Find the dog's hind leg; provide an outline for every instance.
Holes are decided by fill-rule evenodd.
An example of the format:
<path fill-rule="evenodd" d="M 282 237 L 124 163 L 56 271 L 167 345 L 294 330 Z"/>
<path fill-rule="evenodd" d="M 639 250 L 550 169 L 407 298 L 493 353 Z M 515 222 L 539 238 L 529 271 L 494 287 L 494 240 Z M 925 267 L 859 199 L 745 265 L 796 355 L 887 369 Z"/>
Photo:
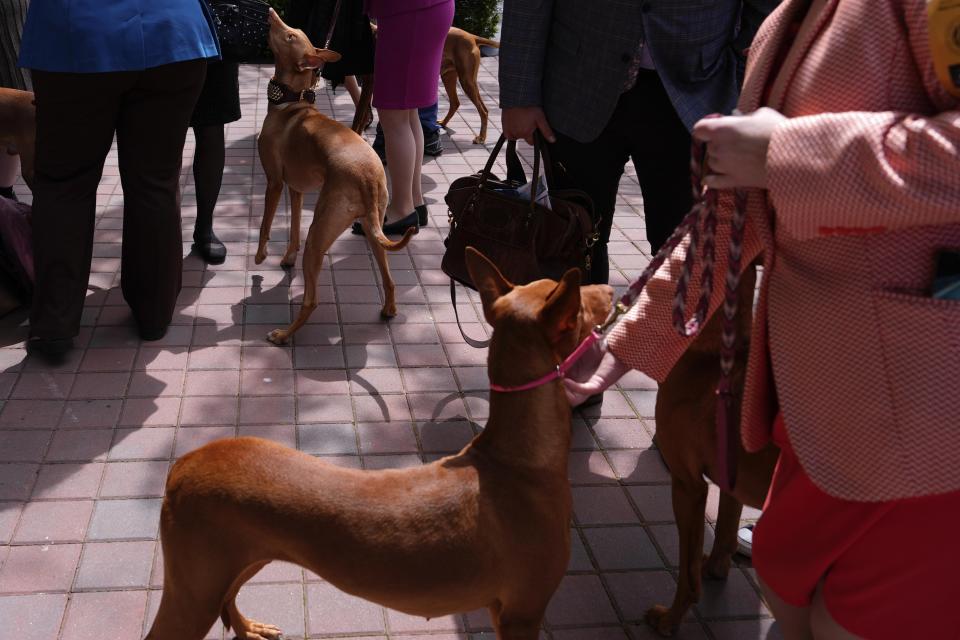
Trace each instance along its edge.
<path fill-rule="evenodd" d="M 732 556 L 737 550 L 737 533 L 743 505 L 734 497 L 722 491 L 719 498 L 719 508 L 716 526 L 714 543 L 709 557 L 704 559 L 703 574 L 705 578 L 725 579 L 728 575 L 732 561 Z"/>
<path fill-rule="evenodd" d="M 297 255 L 300 247 L 301 219 L 303 200 L 303 193 L 295 190 L 288 185 L 288 192 L 290 200 L 290 221 L 288 245 L 284 256 L 281 262 L 281 266 L 285 268 L 292 268 L 295 264 Z"/>
<path fill-rule="evenodd" d="M 438 123 L 445 128 L 460 106 L 460 103 L 457 91 L 458 74 L 455 68 L 451 66 L 443 70 L 441 76 L 445 90 L 447 94 L 449 103 L 449 108 L 447 113 L 443 119 Z"/>
<path fill-rule="evenodd" d="M 669 609 L 661 605 L 655 605 L 646 612 L 646 621 L 662 635 L 671 636 L 691 605 L 697 602 L 700 596 L 706 504 L 708 489 L 707 484 L 700 478 L 691 478 L 672 476 L 672 500 L 679 538 L 679 579 L 674 601 Z"/>
<path fill-rule="evenodd" d="M 236 597 L 241 587 L 268 563 L 263 561 L 249 566 L 236 578 L 227 595 L 227 601 L 224 605 L 221 614 L 221 618 L 226 628 L 233 630 L 236 638 L 243 640 L 277 640 L 283 637 L 280 629 L 273 625 L 260 623 L 246 618 L 239 611 L 236 604 Z"/>
<path fill-rule="evenodd" d="M 376 239 L 368 218 L 362 218 L 361 223 L 370 248 L 377 263 L 380 272 L 384 297 L 384 303 L 381 310 L 381 317 L 385 319 L 393 318 L 397 312 L 395 296 L 395 284 L 390 271 L 385 248 Z"/>
<path fill-rule="evenodd" d="M 497 612 L 492 606 L 490 611 L 495 631 L 498 640 L 537 640 L 543 615 L 543 610 L 538 614 L 518 614 L 507 609 Z"/>
<path fill-rule="evenodd" d="M 304 293 L 301 309 L 292 324 L 285 329 L 275 329 L 268 334 L 267 339 L 276 344 L 284 344 L 292 334 L 298 330 L 307 320 L 317 305 L 317 290 L 320 273 L 326 252 L 342 231 L 343 227 L 329 225 L 330 219 L 321 209 L 319 204 L 308 232 L 304 252 L 303 263 Z"/>
<path fill-rule="evenodd" d="M 259 264 L 263 262 L 267 254 L 267 244 L 269 240 L 271 228 L 282 193 L 283 187 L 283 181 L 268 181 L 265 196 L 265 200 L 264 213 L 261 225 L 259 239 L 258 250 L 255 257 L 255 263 Z"/>
<path fill-rule="evenodd" d="M 164 584 L 159 608 L 146 640 L 202 640 L 217 620 L 231 586 L 239 570 L 230 566 L 230 559 L 218 553 L 214 545 L 204 543 L 203 538 L 190 535 L 178 535 L 178 531 L 169 530 L 163 531 L 164 565 Z"/>
<path fill-rule="evenodd" d="M 478 84 L 478 72 L 480 63 L 478 50 L 476 53 L 476 65 L 473 69 L 473 76 L 470 82 L 466 82 L 462 74 L 460 78 L 460 83 L 465 93 L 474 105 L 478 111 L 481 123 L 479 134 L 473 140 L 473 144 L 484 144 L 486 139 L 488 116 L 488 110 L 483 101 L 480 92 Z"/>

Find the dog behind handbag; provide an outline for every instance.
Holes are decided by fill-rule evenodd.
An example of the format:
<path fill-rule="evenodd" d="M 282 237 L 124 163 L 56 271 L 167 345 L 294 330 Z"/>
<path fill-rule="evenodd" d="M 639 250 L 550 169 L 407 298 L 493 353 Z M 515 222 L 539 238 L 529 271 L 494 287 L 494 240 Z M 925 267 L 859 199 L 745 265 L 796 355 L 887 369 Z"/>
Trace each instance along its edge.
<path fill-rule="evenodd" d="M 466 266 L 465 252 L 468 245 L 476 248 L 489 258 L 512 283 L 524 284 L 543 278 L 557 279 L 571 267 L 580 270 L 583 281 L 587 281 L 592 259 L 592 247 L 598 238 L 592 200 L 583 192 L 575 190 L 549 190 L 549 204 L 540 203 L 536 186 L 531 188 L 529 199 L 521 199 L 508 193 L 521 187 L 526 181 L 513 140 L 507 145 L 508 180 L 501 181 L 491 173 L 493 165 L 505 142 L 505 136 L 500 136 L 484 168 L 480 173 L 454 181 L 445 197 L 450 213 L 450 229 L 441 268 L 451 279 L 475 289 Z M 532 185 L 539 185 L 542 160 L 548 186 L 555 183 L 546 145 L 538 136 L 535 141 Z"/>

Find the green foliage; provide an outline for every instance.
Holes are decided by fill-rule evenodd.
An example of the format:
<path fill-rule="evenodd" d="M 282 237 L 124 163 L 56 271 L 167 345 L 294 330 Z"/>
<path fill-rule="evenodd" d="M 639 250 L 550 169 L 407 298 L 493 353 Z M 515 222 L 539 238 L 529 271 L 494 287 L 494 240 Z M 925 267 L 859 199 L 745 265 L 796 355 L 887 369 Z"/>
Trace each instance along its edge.
<path fill-rule="evenodd" d="M 456 0 L 456 4 L 454 20 L 454 26 L 479 36 L 490 38 L 496 34 L 500 19 L 499 0 Z"/>

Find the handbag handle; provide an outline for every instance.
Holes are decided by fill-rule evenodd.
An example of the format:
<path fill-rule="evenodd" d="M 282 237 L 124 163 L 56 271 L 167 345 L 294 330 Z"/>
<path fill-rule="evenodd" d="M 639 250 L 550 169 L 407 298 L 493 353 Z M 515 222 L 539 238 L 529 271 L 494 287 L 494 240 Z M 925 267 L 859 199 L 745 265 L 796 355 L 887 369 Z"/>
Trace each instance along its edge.
<path fill-rule="evenodd" d="M 545 172 L 548 183 L 552 181 L 553 174 L 549 159 L 549 154 L 538 130 L 534 135 L 534 158 L 530 202 L 531 208 L 535 207 L 537 196 L 537 186 L 539 182 L 541 167 L 541 156 L 545 166 Z M 489 180 L 494 163 L 500 152 L 506 139 L 505 135 L 501 134 L 492 151 L 481 173 L 477 189 L 483 189 Z M 507 156 L 508 178 L 511 174 L 522 176 L 525 181 L 526 176 L 516 150 L 516 141 L 510 140 L 507 144 Z"/>

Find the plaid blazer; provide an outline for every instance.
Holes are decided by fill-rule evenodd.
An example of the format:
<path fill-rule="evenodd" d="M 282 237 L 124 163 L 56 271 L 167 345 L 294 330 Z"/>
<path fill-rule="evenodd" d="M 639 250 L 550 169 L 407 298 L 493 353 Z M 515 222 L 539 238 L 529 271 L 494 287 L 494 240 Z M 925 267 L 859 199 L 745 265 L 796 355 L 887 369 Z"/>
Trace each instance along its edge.
<path fill-rule="evenodd" d="M 704 115 L 715 112 L 729 113 L 737 103 L 744 53 L 761 21 L 781 0 L 553 0 L 504 0 L 499 73 L 501 107 L 543 106 L 551 126 L 582 143 L 595 139 L 610 119 L 622 90 L 631 60 L 641 40 L 645 41 L 678 114 L 689 128 Z"/>
<path fill-rule="evenodd" d="M 960 392 L 960 302 L 929 298 L 937 250 L 960 250 L 960 105 L 939 85 L 931 58 L 925 0 L 829 0 L 810 35 L 792 45 L 803 49 L 796 63 L 776 70 L 775 61 L 793 23 L 802 17 L 808 0 L 786 0 L 763 25 L 751 50 L 740 107 L 745 113 L 760 107 L 764 91 L 778 74 L 786 74 L 785 90 L 770 95 L 767 104 L 791 118 L 773 134 L 768 153 L 768 192 L 750 192 L 744 265 L 764 253 L 764 276 L 754 319 L 741 422 L 743 441 L 748 450 L 758 450 L 768 441 L 776 411 L 782 411 L 792 444 L 803 467 L 816 485 L 833 496 L 853 501 L 880 501 L 960 491 L 960 431 L 956 403 Z M 611 332 L 610 348 L 623 361 L 661 381 L 689 344 L 670 325 L 672 295 L 685 248 L 680 246 L 627 317 Z M 717 240 L 719 264 L 725 265 L 730 208 L 726 199 Z M 715 271 L 713 311 L 721 305 L 725 268 Z"/>

